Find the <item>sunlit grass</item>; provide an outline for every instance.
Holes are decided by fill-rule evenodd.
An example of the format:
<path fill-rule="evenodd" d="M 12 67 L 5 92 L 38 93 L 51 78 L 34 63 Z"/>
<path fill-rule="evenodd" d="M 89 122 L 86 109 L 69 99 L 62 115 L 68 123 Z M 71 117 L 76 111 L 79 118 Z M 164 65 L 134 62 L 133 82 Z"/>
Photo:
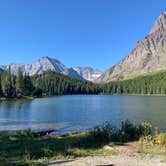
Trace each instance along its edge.
<path fill-rule="evenodd" d="M 0 162 L 3 166 L 8 165 L 18 165 L 22 166 L 27 165 L 35 165 L 41 163 L 45 163 L 49 162 L 53 160 L 64 160 L 79 157 L 106 155 L 114 155 L 118 154 L 117 148 L 118 142 L 122 146 L 129 142 L 134 145 L 138 154 L 148 154 L 155 155 L 166 154 L 165 137 L 164 133 L 161 133 L 153 135 L 153 128 L 150 124 L 146 123 L 139 125 L 134 125 L 128 121 L 122 123 L 121 128 L 116 129 L 108 123 L 106 123 L 101 126 L 96 127 L 89 132 L 85 132 L 58 137 L 43 136 L 33 133 L 29 130 L 24 131 L 20 131 L 12 134 L 2 133 L 0 135 Z M 107 145 L 108 148 L 104 148 Z M 113 148 L 109 148 L 110 146 Z"/>

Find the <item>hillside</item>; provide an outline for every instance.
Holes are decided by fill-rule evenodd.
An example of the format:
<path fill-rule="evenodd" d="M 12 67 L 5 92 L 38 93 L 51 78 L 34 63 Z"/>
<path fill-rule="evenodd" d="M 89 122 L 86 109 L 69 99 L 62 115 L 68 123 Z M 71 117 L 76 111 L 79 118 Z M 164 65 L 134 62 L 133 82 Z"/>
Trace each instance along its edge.
<path fill-rule="evenodd" d="M 31 64 L 14 64 L 16 63 L 10 64 L 10 67 L 13 74 L 17 74 L 19 68 L 21 68 L 21 70 L 23 74 L 27 73 L 31 76 L 36 74 L 40 74 L 44 73 L 44 72 L 49 70 L 64 74 L 65 75 L 69 75 L 67 76 L 73 77 L 78 79 L 83 80 L 83 79 L 76 71 L 71 68 L 67 68 L 63 63 L 56 59 L 45 56 L 36 61 Z M 7 70 L 9 68 L 9 64 L 8 66 L 2 66 L 3 69 Z"/>
<path fill-rule="evenodd" d="M 118 94 L 146 94 L 150 95 L 155 94 L 165 95 L 166 93 L 166 83 L 165 85 L 166 79 L 166 70 L 162 71 L 154 72 L 153 73 L 142 76 L 139 76 L 134 78 L 121 81 L 116 81 L 104 84 L 102 86 L 103 93 Z"/>
<path fill-rule="evenodd" d="M 73 67 L 74 70 L 82 77 L 86 80 L 90 81 L 95 82 L 96 79 L 101 76 L 102 72 L 100 70 L 91 68 L 92 67 L 82 67 L 76 66 L 78 67 Z"/>
<path fill-rule="evenodd" d="M 0 74 L 3 73 L 4 70 L 0 68 Z"/>
<path fill-rule="evenodd" d="M 30 64 L 21 64 L 13 63 L 9 65 L 1 65 L 0 68 L 4 69 L 2 70 L 7 70 L 9 67 L 10 66 L 12 74 L 17 75 L 18 69 L 20 68 L 23 74 L 27 73 L 31 76 L 35 75 L 36 74 L 42 74 L 47 71 L 49 70 L 69 76 L 77 79 L 84 80 L 93 81 L 97 79 L 102 73 L 100 70 L 94 69 L 90 67 L 79 67 L 81 66 L 67 68 L 62 62 L 56 59 L 45 56 L 34 62 Z"/>
<path fill-rule="evenodd" d="M 105 82 L 123 80 L 133 77 L 139 76 L 144 74 L 147 73 L 163 69 L 166 69 L 166 11 L 165 11 L 158 17 L 153 27 L 148 35 L 140 41 L 137 42 L 135 48 L 123 59 L 117 64 L 112 67 L 102 74 L 97 80 L 97 82 Z"/>
<path fill-rule="evenodd" d="M 43 94 L 48 95 L 54 95 L 71 94 L 98 94 L 99 92 L 99 86 L 93 83 L 87 81 L 83 81 L 73 78 L 66 76 L 62 74 L 51 71 L 47 71 L 41 75 L 36 75 L 32 76 L 32 80 L 34 87 L 35 87 L 42 90 Z"/>
<path fill-rule="evenodd" d="M 19 69 L 18 74 L 17 76 L 12 74 L 10 70 L 6 71 L 1 74 L 0 75 L 0 98 L 12 98 L 33 97 L 50 96 L 54 95 L 73 94 L 97 94 L 101 91 L 100 90 L 99 86 L 91 82 L 87 81 L 85 81 L 73 78 L 57 72 L 49 70 L 41 74 L 37 74 L 30 77 L 28 74 L 23 75 L 21 71 L 21 69 Z"/>

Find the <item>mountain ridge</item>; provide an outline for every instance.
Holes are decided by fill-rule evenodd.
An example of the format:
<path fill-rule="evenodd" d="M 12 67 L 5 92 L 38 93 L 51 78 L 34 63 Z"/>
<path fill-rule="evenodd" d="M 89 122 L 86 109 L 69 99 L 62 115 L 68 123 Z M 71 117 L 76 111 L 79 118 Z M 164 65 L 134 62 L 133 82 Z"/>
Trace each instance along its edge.
<path fill-rule="evenodd" d="M 94 69 L 90 67 L 81 67 L 77 66 L 72 68 L 78 73 L 85 79 L 89 81 L 93 81 L 94 82 L 102 73 L 103 72 L 98 69 Z"/>
<path fill-rule="evenodd" d="M 57 72 L 68 76 L 73 77 L 82 80 L 94 81 L 92 80 L 94 79 L 89 79 L 77 71 L 76 71 L 74 67 L 69 67 L 71 68 L 66 67 L 62 62 L 56 59 L 48 57 L 49 56 L 45 56 L 30 64 L 23 64 L 11 63 L 10 65 L 4 66 L 0 66 L 1 69 L 3 70 L 7 70 L 9 67 L 10 66 L 12 73 L 16 75 L 18 71 L 19 68 L 21 68 L 21 70 L 24 74 L 27 73 L 31 76 L 35 75 L 36 74 L 40 74 L 44 73 L 44 72 L 49 70 Z M 94 74 L 95 70 L 92 68 L 90 67 L 86 67 L 92 71 L 88 71 L 90 75 L 93 74 Z M 83 67 L 78 67 L 83 70 L 85 68 Z M 91 78 L 91 76 L 89 77 Z"/>
<path fill-rule="evenodd" d="M 150 33 L 141 40 L 137 42 L 133 50 L 118 63 L 104 72 L 96 81 L 99 82 L 104 82 L 115 81 L 124 80 L 128 78 L 129 77 L 137 76 L 158 70 L 165 69 L 166 69 L 166 11 L 164 11 L 157 19 L 154 24 L 154 25 L 151 30 Z"/>

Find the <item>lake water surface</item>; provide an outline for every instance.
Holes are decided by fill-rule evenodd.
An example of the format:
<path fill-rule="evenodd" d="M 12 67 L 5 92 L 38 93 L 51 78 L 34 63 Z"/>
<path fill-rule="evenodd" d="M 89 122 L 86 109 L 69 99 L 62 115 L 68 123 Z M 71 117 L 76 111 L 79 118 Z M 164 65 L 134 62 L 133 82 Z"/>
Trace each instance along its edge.
<path fill-rule="evenodd" d="M 118 126 L 122 120 L 130 119 L 134 122 L 141 122 L 143 121 L 150 122 L 161 129 L 166 130 L 166 97 L 160 97 L 126 96 L 97 95 L 67 95 L 65 96 L 54 97 L 44 98 L 40 98 L 32 100 L 24 100 L 6 101 L 0 102 L 0 131 L 9 130 L 15 130 L 31 128 L 32 130 L 45 129 L 58 129 L 58 131 L 72 131 L 83 130 L 88 129 L 101 124 L 109 120 L 113 125 Z"/>

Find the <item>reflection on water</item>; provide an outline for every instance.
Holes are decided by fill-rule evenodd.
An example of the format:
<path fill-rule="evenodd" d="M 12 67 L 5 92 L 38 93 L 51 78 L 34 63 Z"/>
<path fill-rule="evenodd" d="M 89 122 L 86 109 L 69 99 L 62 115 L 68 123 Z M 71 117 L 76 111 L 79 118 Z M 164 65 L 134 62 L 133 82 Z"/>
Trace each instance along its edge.
<path fill-rule="evenodd" d="M 122 120 L 128 119 L 137 122 L 148 121 L 162 129 L 165 129 L 166 123 L 165 119 L 166 113 L 166 105 L 165 103 L 166 97 L 154 97 L 132 96 L 120 96 L 98 95 L 68 95 L 66 96 L 55 97 L 47 98 L 43 98 L 32 100 L 22 100 L 4 101 L 0 102 L 0 130 L 14 130 L 30 128 L 34 130 L 39 129 L 49 129 L 70 130 L 85 129 L 93 127 L 97 125 L 101 124 L 106 121 L 111 121 L 112 124 L 118 126 Z"/>

